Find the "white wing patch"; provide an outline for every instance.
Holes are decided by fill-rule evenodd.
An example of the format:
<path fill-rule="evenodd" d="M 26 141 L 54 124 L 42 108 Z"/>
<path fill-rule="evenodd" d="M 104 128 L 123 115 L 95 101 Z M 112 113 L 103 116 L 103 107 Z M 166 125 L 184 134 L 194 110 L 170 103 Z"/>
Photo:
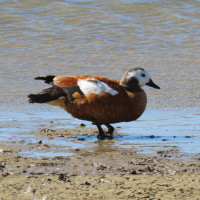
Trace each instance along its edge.
<path fill-rule="evenodd" d="M 106 92 L 112 94 L 110 95 L 114 95 L 118 94 L 118 92 L 114 90 L 106 84 L 105 83 L 98 80 L 99 79 L 92 78 L 90 79 L 85 80 L 83 79 L 79 79 L 77 82 L 77 83 L 84 95 L 86 95 L 90 93 L 100 94 L 102 92 Z"/>

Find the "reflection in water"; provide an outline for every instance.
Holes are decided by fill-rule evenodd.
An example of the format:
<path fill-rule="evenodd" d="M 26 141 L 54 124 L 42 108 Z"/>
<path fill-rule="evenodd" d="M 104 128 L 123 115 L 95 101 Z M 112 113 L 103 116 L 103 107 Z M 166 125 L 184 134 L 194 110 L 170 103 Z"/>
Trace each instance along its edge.
<path fill-rule="evenodd" d="M 118 141 L 117 141 L 113 138 L 112 140 L 98 141 L 95 143 L 97 145 L 92 146 L 91 150 L 93 151 L 104 152 L 108 152 L 117 151 L 120 147 L 118 143 Z"/>

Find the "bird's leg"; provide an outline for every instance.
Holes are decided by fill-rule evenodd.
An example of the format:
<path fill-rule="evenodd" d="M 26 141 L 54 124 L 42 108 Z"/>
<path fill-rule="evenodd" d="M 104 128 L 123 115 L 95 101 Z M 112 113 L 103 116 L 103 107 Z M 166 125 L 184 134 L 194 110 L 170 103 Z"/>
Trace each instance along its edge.
<path fill-rule="evenodd" d="M 114 131 L 114 127 L 109 124 L 105 124 L 105 125 L 108 129 L 108 135 L 109 133 L 108 137 L 112 137 Z"/>
<path fill-rule="evenodd" d="M 105 124 L 105 125 L 108 129 L 108 133 L 111 135 L 112 135 L 114 131 L 114 127 L 109 124 Z"/>
<path fill-rule="evenodd" d="M 98 129 L 99 133 L 97 136 L 98 139 L 100 140 L 104 140 L 105 138 L 106 137 L 104 132 L 101 126 L 98 122 L 95 122 L 96 125 Z"/>

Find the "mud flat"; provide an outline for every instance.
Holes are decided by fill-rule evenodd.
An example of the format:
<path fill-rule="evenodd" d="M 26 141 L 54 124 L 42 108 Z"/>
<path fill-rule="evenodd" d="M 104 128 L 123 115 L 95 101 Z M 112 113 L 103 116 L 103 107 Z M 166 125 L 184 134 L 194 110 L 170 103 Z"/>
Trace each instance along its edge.
<path fill-rule="evenodd" d="M 146 154 L 138 153 L 135 148 L 117 149 L 113 150 L 104 148 L 100 148 L 93 149 L 91 147 L 85 148 L 68 149 L 69 156 L 34 157 L 30 157 L 20 153 L 21 149 L 26 149 L 28 145 L 34 148 L 43 147 L 43 151 L 48 150 L 52 146 L 47 147 L 40 141 L 34 146 L 30 144 L 21 145 L 17 144 L 8 145 L 1 143 L 0 148 L 0 200 L 9 200 L 18 199 L 22 200 L 39 199 L 43 200 L 66 199 L 154 199 L 158 199 L 162 200 L 169 199 L 190 199 L 195 200 L 200 199 L 200 191 L 199 187 L 200 181 L 200 154 L 185 155 L 180 153 L 176 147 L 172 147 L 165 149 L 160 148 L 153 154 Z M 41 131 L 44 136 L 49 137 L 72 137 L 81 134 L 81 130 L 62 131 L 60 130 L 53 131 L 45 129 Z M 87 129 L 89 136 L 94 134 L 94 129 Z M 106 141 L 99 141 L 99 148 L 103 145 Z"/>

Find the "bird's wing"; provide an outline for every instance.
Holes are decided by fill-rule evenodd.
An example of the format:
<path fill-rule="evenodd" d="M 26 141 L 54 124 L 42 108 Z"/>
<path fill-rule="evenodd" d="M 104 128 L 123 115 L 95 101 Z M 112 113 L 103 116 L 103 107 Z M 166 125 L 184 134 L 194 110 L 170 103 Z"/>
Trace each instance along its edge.
<path fill-rule="evenodd" d="M 90 75 L 83 75 L 81 76 L 58 76 L 54 77 L 53 81 L 54 85 L 61 87 L 67 87 L 74 86 L 78 86 L 77 83 L 78 79 L 86 79 L 94 76 Z"/>
<path fill-rule="evenodd" d="M 58 76 L 53 79 L 53 81 L 54 85 L 55 85 L 62 88 L 64 90 L 72 95 L 73 95 L 73 93 L 77 92 L 82 95 L 87 95 L 91 93 L 97 94 L 98 95 L 103 92 L 106 92 L 112 94 L 110 95 L 115 95 L 119 93 L 114 89 L 118 87 L 119 87 L 119 81 L 113 79 L 109 79 L 104 77 L 89 75 L 83 75 L 81 76 L 68 76 L 70 77 L 62 76 Z"/>

